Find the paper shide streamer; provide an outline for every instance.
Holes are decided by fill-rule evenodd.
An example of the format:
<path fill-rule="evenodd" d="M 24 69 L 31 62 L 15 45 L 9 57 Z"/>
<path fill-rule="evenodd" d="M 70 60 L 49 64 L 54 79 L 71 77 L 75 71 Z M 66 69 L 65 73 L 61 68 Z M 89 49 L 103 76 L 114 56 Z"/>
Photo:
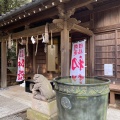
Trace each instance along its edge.
<path fill-rule="evenodd" d="M 37 34 L 36 41 L 36 46 L 35 57 L 37 55 L 38 45 L 38 36 Z"/>
<path fill-rule="evenodd" d="M 49 43 L 49 25 L 50 24 L 46 23 L 45 28 L 45 33 L 43 35 L 42 33 L 43 41 L 41 42 L 45 43 Z"/>
<path fill-rule="evenodd" d="M 8 38 L 8 49 L 11 49 L 12 45 L 12 35 L 10 34 Z"/>

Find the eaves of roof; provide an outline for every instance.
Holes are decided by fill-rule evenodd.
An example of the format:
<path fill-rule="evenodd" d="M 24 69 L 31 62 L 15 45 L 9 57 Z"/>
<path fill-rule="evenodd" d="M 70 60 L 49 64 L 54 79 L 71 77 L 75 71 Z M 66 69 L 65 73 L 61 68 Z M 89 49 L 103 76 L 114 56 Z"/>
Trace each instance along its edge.
<path fill-rule="evenodd" d="M 0 18 L 0 22 L 4 20 L 4 19 L 8 19 L 7 18 L 12 16 L 15 15 L 19 14 L 20 12 L 28 10 L 38 5 L 38 4 L 42 4 L 47 1 L 49 0 L 36 0 L 33 2 L 31 2 L 23 5 L 10 11 L 6 13 L 1 15 Z"/>

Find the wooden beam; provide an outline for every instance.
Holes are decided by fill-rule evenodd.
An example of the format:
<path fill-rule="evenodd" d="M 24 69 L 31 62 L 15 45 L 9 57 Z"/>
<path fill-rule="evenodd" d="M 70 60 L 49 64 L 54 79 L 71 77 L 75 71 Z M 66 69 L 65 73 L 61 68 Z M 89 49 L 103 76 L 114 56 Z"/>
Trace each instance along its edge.
<path fill-rule="evenodd" d="M 7 87 L 7 56 L 6 51 L 7 53 L 6 48 L 6 42 L 2 42 L 1 45 L 1 88 L 3 88 Z"/>
<path fill-rule="evenodd" d="M 90 21 L 82 23 L 80 23 L 80 26 L 87 28 L 90 28 Z"/>
<path fill-rule="evenodd" d="M 107 32 L 108 31 L 115 31 L 116 29 L 120 29 L 120 24 L 114 24 L 116 25 L 112 25 L 98 28 L 94 29 L 94 33 L 106 32 L 105 31 Z"/>
<path fill-rule="evenodd" d="M 45 25 L 42 26 L 41 26 L 34 28 L 28 29 L 20 32 L 14 33 L 12 35 L 12 39 L 18 39 L 22 37 L 28 37 L 26 36 L 31 37 L 33 35 L 34 36 L 38 35 L 42 35 L 44 33 L 45 29 Z M 91 36 L 92 32 L 91 34 L 91 31 L 83 27 L 78 25 L 74 25 L 74 26 L 73 30 L 78 31 L 82 33 L 87 34 Z M 49 29 L 53 31 L 53 33 L 57 33 L 61 31 L 61 29 L 57 28 L 56 29 L 56 25 L 52 23 L 49 25 Z M 9 36 L 5 36 L 1 39 L 5 40 L 6 39 L 7 41 L 8 37 Z"/>
<path fill-rule="evenodd" d="M 42 25 L 44 26 L 40 26 L 35 28 L 28 29 L 20 32 L 14 33 L 12 35 L 12 39 L 18 39 L 22 37 L 27 37 L 28 36 L 29 37 L 38 35 L 42 35 L 45 31 L 45 25 Z M 53 33 L 56 33 L 61 31 L 61 29 L 57 28 L 56 27 L 54 23 L 50 23 L 52 24 L 49 24 L 49 30 L 52 30 Z M 3 40 L 8 39 L 8 36 L 5 36 L 2 38 Z"/>
<path fill-rule="evenodd" d="M 93 8 L 92 4 L 89 4 L 85 6 L 89 9 L 87 10 L 93 10 Z"/>
<path fill-rule="evenodd" d="M 73 30 L 80 32 L 89 36 L 92 36 L 93 34 L 94 33 L 90 30 L 81 26 L 75 24 L 72 29 Z"/>
<path fill-rule="evenodd" d="M 74 0 L 70 2 L 69 3 L 68 5 L 67 3 L 65 8 L 70 9 L 75 8 L 79 8 L 87 5 L 93 2 L 95 2 L 95 0 Z"/>

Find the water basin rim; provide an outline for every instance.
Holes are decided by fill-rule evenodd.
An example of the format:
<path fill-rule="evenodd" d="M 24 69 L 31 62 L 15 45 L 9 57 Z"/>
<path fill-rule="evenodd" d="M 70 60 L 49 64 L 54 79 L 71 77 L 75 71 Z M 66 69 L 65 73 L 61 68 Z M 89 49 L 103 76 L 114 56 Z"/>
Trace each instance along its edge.
<path fill-rule="evenodd" d="M 88 86 L 96 86 L 105 85 L 109 85 L 111 81 L 110 79 L 97 77 L 85 77 L 88 78 L 94 78 L 99 79 L 106 82 L 102 83 L 97 83 L 93 84 L 95 83 L 91 84 L 71 84 L 59 82 L 58 80 L 62 78 L 71 78 L 71 76 L 66 76 L 68 77 L 58 77 L 53 80 L 53 82 L 57 83 L 58 84 L 70 86 L 83 86 L 81 87 Z"/>

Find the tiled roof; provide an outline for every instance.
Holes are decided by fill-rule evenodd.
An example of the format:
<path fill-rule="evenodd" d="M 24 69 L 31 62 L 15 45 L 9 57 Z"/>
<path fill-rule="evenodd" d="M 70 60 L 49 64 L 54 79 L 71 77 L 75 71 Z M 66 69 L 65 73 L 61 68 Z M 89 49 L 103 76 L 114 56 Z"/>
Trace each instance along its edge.
<path fill-rule="evenodd" d="M 43 4 L 41 3 L 45 2 L 49 0 L 35 0 L 35 1 L 22 5 L 21 6 L 14 9 L 8 12 L 6 12 L 6 13 L 1 15 L 0 17 L 0 21 L 4 21 L 3 20 L 8 18 L 9 17 L 14 16 L 12 15 L 16 15 L 23 11 L 25 11 L 34 7 L 39 4 Z"/>

